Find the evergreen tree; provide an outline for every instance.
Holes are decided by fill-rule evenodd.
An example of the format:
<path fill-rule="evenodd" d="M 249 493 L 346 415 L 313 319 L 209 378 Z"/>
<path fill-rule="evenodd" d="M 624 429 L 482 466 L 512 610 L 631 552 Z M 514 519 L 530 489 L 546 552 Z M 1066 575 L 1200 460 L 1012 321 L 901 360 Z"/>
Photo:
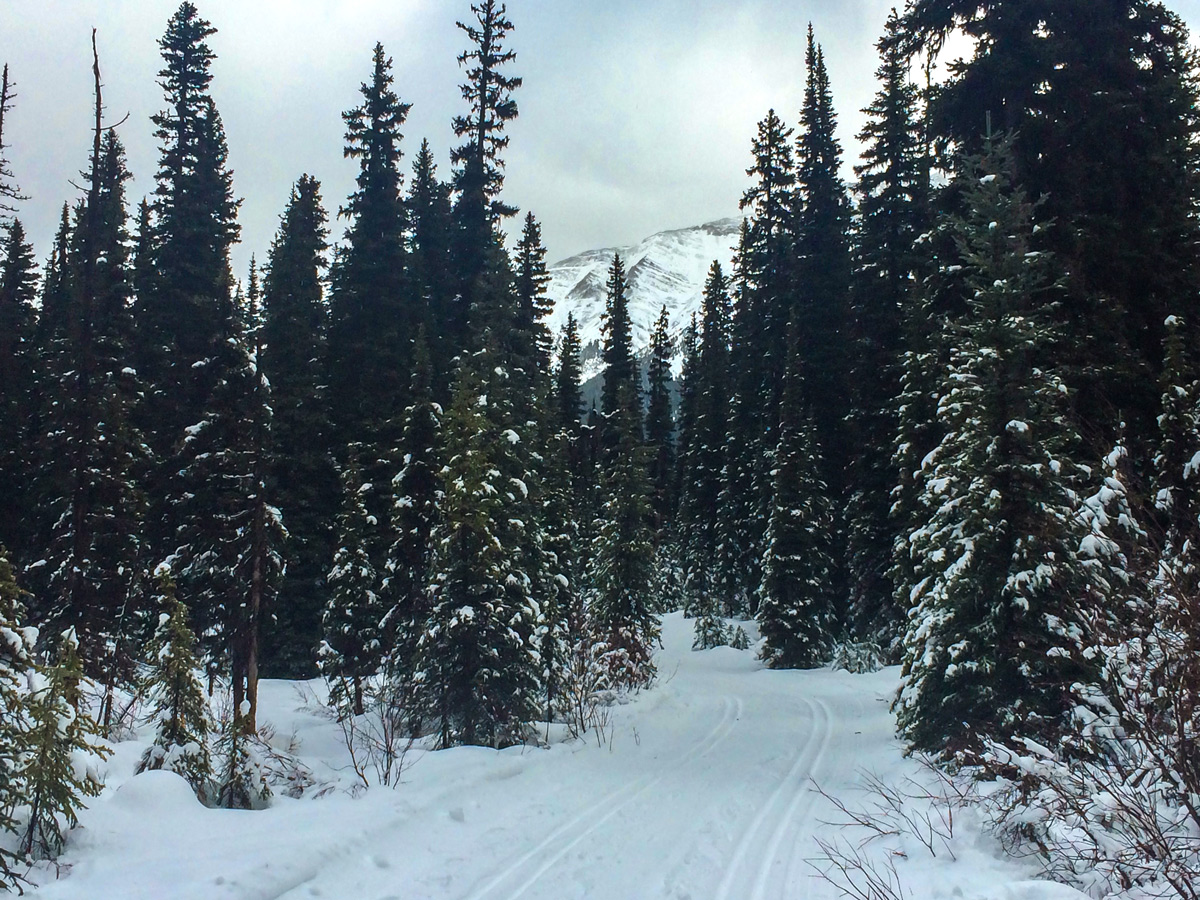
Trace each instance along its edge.
<path fill-rule="evenodd" d="M 633 688 L 647 683 L 654 677 L 653 647 L 660 633 L 653 590 L 655 582 L 655 554 L 645 467 L 645 449 L 640 433 L 640 420 L 628 395 L 630 388 L 626 382 L 617 400 L 615 419 L 609 421 L 617 440 L 603 473 L 601 488 L 605 501 L 599 515 L 589 571 L 590 607 L 601 637 L 607 645 L 606 663 L 612 683 Z"/>
<path fill-rule="evenodd" d="M 9 223 L 0 261 L 0 414 L 8 425 L 0 436 L 0 494 L 7 499 L 0 506 L 0 544 L 21 548 L 28 539 L 26 524 L 29 520 L 27 488 L 29 481 L 27 430 L 33 407 L 35 302 L 37 289 L 37 272 L 31 245 L 26 241 L 24 230 L 19 220 L 14 219 Z"/>
<path fill-rule="evenodd" d="M 443 466 L 442 431 L 442 407 L 433 400 L 433 380 L 430 356 L 422 329 L 417 339 L 416 360 L 411 393 L 413 401 L 406 412 L 402 446 L 405 450 L 402 467 L 393 480 L 393 542 L 385 568 L 385 595 L 392 608 L 387 614 L 384 641 L 390 657 L 391 676 L 410 676 L 414 669 L 418 641 L 429 614 L 428 599 L 430 544 L 443 492 L 441 474 Z"/>
<path fill-rule="evenodd" d="M 503 46 L 512 27 L 505 4 L 490 0 L 471 4 L 471 21 L 456 23 L 471 45 L 458 58 L 460 66 L 466 66 L 466 83 L 461 86 L 462 95 L 469 108 L 467 114 L 455 116 L 452 123 L 455 136 L 464 142 L 450 152 L 454 167 L 453 185 L 457 195 L 453 213 L 456 226 L 454 253 L 458 273 L 461 280 L 459 289 L 471 317 L 477 314 L 476 282 L 485 272 L 497 221 L 515 214 L 517 209 L 500 200 L 504 162 L 501 154 L 509 143 L 504 128 L 518 116 L 518 107 L 511 94 L 522 85 L 522 78 L 504 74 L 501 70 L 516 58 L 515 52 Z"/>
<path fill-rule="evenodd" d="M 175 585 L 168 566 L 163 565 L 156 571 L 159 614 L 159 623 L 149 649 L 150 672 L 144 688 L 150 707 L 149 720 L 155 724 L 155 737 L 139 763 L 137 772 L 162 769 L 177 773 L 186 780 L 199 795 L 203 794 L 213 773 L 208 741 L 210 718 L 207 698 L 197 673 L 199 664 L 195 655 L 196 637 L 188 625 L 187 609 L 176 593 Z"/>
<path fill-rule="evenodd" d="M 544 322 L 552 310 L 552 304 L 545 294 L 546 287 L 550 279 L 545 262 L 546 252 L 541 239 L 541 228 L 531 212 L 524 219 L 521 241 L 517 244 L 515 265 L 516 313 L 515 332 L 520 338 L 513 350 L 517 354 L 516 365 L 531 379 L 549 373 L 553 337 Z"/>
<path fill-rule="evenodd" d="M 226 376 L 215 386 L 205 418 L 187 430 L 178 482 L 176 552 L 180 580 L 192 602 L 194 620 L 210 677 L 227 666 L 232 676 L 235 707 L 254 730 L 257 703 L 259 641 L 262 619 L 273 603 L 284 568 L 282 549 L 287 536 L 280 510 L 271 497 L 268 476 L 273 459 L 270 387 L 258 363 L 261 330 L 257 280 L 252 260 L 246 323 L 240 321 L 215 364 Z"/>
<path fill-rule="evenodd" d="M 673 496 L 675 461 L 674 431 L 675 426 L 671 405 L 671 370 L 672 343 L 669 332 L 670 322 L 665 304 L 651 334 L 650 355 L 647 377 L 646 437 L 648 454 L 648 479 L 657 541 L 662 541 L 664 531 L 669 527 L 675 505 Z"/>
<path fill-rule="evenodd" d="M 909 65 L 899 38 L 899 20 L 894 11 L 877 46 L 882 60 L 876 74 L 881 88 L 865 112 L 869 119 L 858 137 L 865 147 L 862 164 L 855 168 L 860 199 L 856 265 L 852 296 L 853 335 L 857 344 L 853 374 L 853 409 L 848 427 L 856 450 L 848 469 L 852 490 L 848 507 L 849 528 L 847 539 L 852 624 L 858 636 L 886 647 L 897 645 L 906 607 L 894 605 L 889 572 L 894 533 L 889 515 L 895 478 L 890 451 L 898 428 L 903 322 L 920 261 L 915 242 L 924 230 L 927 213 L 928 165 L 921 123 L 918 118 L 918 93 L 909 76 Z"/>
<path fill-rule="evenodd" d="M 851 262 L 848 238 L 849 202 L 841 177 L 842 149 L 835 136 L 836 120 L 823 52 L 816 42 L 810 25 L 806 55 L 807 80 L 801 117 L 802 127 L 797 146 L 796 259 L 794 320 L 800 336 L 804 378 L 809 388 L 818 440 L 824 449 L 823 476 L 833 495 L 840 500 L 846 486 L 844 463 L 853 455 L 843 423 L 849 413 L 849 370 L 854 351 L 849 340 L 848 315 Z"/>
<path fill-rule="evenodd" d="M 379 43 L 374 49 L 372 79 L 360 87 L 363 104 L 342 114 L 347 127 L 345 155 L 360 162 L 357 187 L 343 211 L 350 219 L 345 245 L 332 268 L 328 354 L 329 407 L 332 421 L 331 446 L 336 452 L 354 442 L 363 450 L 358 461 L 364 480 L 373 486 L 368 498 L 369 512 L 386 528 L 390 480 L 396 470 L 394 452 L 400 438 L 412 360 L 412 342 L 423 315 L 406 274 L 405 232 L 406 218 L 402 193 L 401 130 L 412 104 L 401 102 L 393 89 L 392 62 Z M 388 547 L 386 543 L 369 548 L 376 566 L 381 566 Z"/>
<path fill-rule="evenodd" d="M 290 535 L 287 570 L 278 593 L 284 600 L 263 636 L 264 667 L 271 673 L 299 678 L 312 673 L 313 649 L 320 640 L 320 618 L 324 603 L 325 575 L 334 550 L 331 522 L 339 505 L 340 493 L 336 474 L 327 453 L 330 415 L 320 370 L 325 356 L 326 316 L 322 281 L 327 245 L 326 215 L 321 203 L 319 182 L 304 174 L 294 186 L 269 255 L 263 284 L 262 369 L 271 388 L 274 459 L 269 476 L 272 492 L 287 521 Z"/>
<path fill-rule="evenodd" d="M 689 402 L 694 410 L 694 420 L 688 437 L 690 461 L 685 483 L 681 487 L 683 509 L 681 513 L 688 523 L 684 536 L 685 592 L 688 605 L 705 611 L 711 607 L 715 611 L 735 596 L 716 597 L 719 572 L 714 565 L 722 539 L 718 527 L 718 499 L 725 485 L 728 442 L 735 439 L 730 435 L 731 370 L 731 304 L 728 281 L 719 263 L 713 262 L 706 284 L 702 308 L 703 318 L 695 362 L 689 374 Z M 748 498 L 740 498 L 739 507 L 746 504 Z M 734 587 L 731 579 L 723 586 Z"/>
<path fill-rule="evenodd" d="M 60 220 L 50 256 L 46 263 L 42 282 L 40 315 L 38 319 L 36 344 L 43 350 L 65 333 L 70 302 L 70 278 L 72 270 L 70 259 L 72 236 L 71 206 L 64 202 L 61 212 Z"/>
<path fill-rule="evenodd" d="M 739 238 L 734 306 L 729 334 L 731 382 L 723 464 L 724 475 L 717 502 L 716 547 L 714 583 L 729 610 L 752 610 L 756 601 L 765 528 L 769 515 L 770 480 L 765 462 L 777 439 L 768 432 L 775 424 L 785 372 L 787 327 L 791 319 L 795 278 L 796 172 L 790 131 L 771 109 L 759 125 L 753 145 L 754 165 L 746 171 L 755 181 L 742 197 L 741 208 L 751 212 Z"/>
<path fill-rule="evenodd" d="M 136 576 L 144 554 L 141 539 L 144 502 L 140 481 L 145 461 L 142 439 L 132 419 L 143 390 L 134 368 L 124 182 L 128 179 L 123 148 L 114 131 L 95 132 L 86 203 L 77 209 L 68 261 L 65 328 L 55 330 L 43 360 L 42 387 L 45 403 L 39 495 L 47 526 L 43 617 L 51 629 L 74 628 L 86 672 L 108 688 L 101 721 L 107 729 L 112 689 L 117 682 L 131 683 L 136 659 Z"/>
<path fill-rule="evenodd" d="M 432 152 L 427 141 L 423 141 L 415 159 L 411 184 L 405 205 L 407 216 L 410 283 L 422 305 L 435 386 L 434 395 L 438 402 L 448 402 L 450 376 L 453 358 L 460 348 L 459 341 L 466 331 L 466 311 L 463 307 L 463 299 L 457 293 L 451 255 L 453 224 L 450 186 L 438 180 Z"/>
<path fill-rule="evenodd" d="M 1163 567 L 1178 594 L 1184 597 L 1197 586 L 1198 573 L 1192 559 L 1200 532 L 1200 494 L 1197 490 L 1200 478 L 1197 466 L 1200 461 L 1200 385 L 1196 380 L 1195 363 L 1189 359 L 1185 346 L 1185 323 L 1177 316 L 1170 316 L 1166 323 L 1161 409 L 1158 421 L 1160 440 L 1154 462 L 1156 487 L 1155 506 L 1163 521 L 1165 536 L 1161 553 Z"/>
<path fill-rule="evenodd" d="M 328 575 L 329 597 L 322 620 L 323 638 L 318 655 L 321 672 L 330 685 L 330 703 L 342 713 L 361 715 L 364 711 L 364 682 L 379 670 L 384 654 L 381 625 L 385 612 L 380 590 L 380 579 L 368 549 L 372 541 L 371 532 L 378 529 L 378 522 L 367 510 L 365 497 L 374 488 L 362 480 L 356 457 L 352 457 L 343 477 L 343 508 L 338 520 L 338 548 Z"/>
<path fill-rule="evenodd" d="M 554 415 L 557 426 L 576 440 L 579 436 L 583 406 L 581 390 L 582 373 L 581 360 L 581 342 L 578 330 L 578 325 L 573 313 L 569 312 L 561 333 L 558 352 L 558 359 L 555 375 Z"/>
<path fill-rule="evenodd" d="M 604 340 L 602 358 L 604 365 L 604 379 L 601 397 L 601 413 L 611 420 L 621 412 L 631 411 L 637 418 L 640 433 L 641 397 L 639 372 L 632 348 L 632 328 L 628 306 L 628 284 L 624 264 L 619 254 L 615 254 L 609 270 L 606 288 L 606 305 L 603 321 Z M 608 445 L 614 444 L 614 430 L 610 428 Z"/>
<path fill-rule="evenodd" d="M 136 298 L 153 293 L 155 273 L 154 264 L 154 232 L 151 205 L 144 197 L 138 204 L 136 218 L 136 231 L 131 259 L 131 285 L 135 299 L 135 306 L 140 309 L 143 305 Z"/>
<path fill-rule="evenodd" d="M 821 451 L 806 401 L 797 336 L 793 336 L 787 381 L 780 409 L 779 442 L 773 455 L 771 514 L 766 536 L 757 615 L 765 641 L 762 656 L 773 668 L 816 668 L 828 661 L 833 642 L 835 589 L 832 580 L 833 563 L 831 551 L 833 508 L 826 484 L 821 479 Z"/>
<path fill-rule="evenodd" d="M 26 858 L 55 859 L 65 845 L 65 832 L 78 824 L 77 812 L 87 798 L 99 795 L 102 785 L 92 766 L 77 765 L 76 754 L 105 757 L 109 751 L 94 743 L 97 727 L 86 709 L 80 685 L 83 675 L 74 633 L 69 629 L 62 634 L 55 663 L 44 672 L 40 672 L 28 699 L 29 729 L 25 737 L 25 752 L 17 761 L 17 779 L 22 785 L 22 798 L 28 809 L 28 817 L 20 843 L 20 851 Z"/>
<path fill-rule="evenodd" d="M 15 203 L 28 198 L 21 194 L 19 187 L 16 183 L 5 151 L 9 145 L 4 142 L 4 123 L 6 114 L 12 111 L 16 97 L 15 84 L 9 79 L 8 65 L 4 64 L 0 81 L 0 221 L 10 218 L 15 211 Z"/>
<path fill-rule="evenodd" d="M 433 533 L 429 584 L 431 611 L 419 644 L 419 668 L 417 679 L 428 715 L 437 723 L 441 745 L 472 744 L 504 746 L 524 739 L 526 723 L 532 720 L 539 686 L 532 638 L 540 615 L 529 595 L 529 578 L 519 567 L 519 548 L 505 541 L 506 513 L 523 491 L 501 473 L 501 458 L 511 435 L 500 431 L 489 421 L 493 394 L 485 389 L 476 368 L 487 369 L 486 361 L 462 369 L 445 425 L 447 462 L 442 510 Z"/>
<path fill-rule="evenodd" d="M 790 320 L 795 277 L 796 171 L 791 129 L 786 127 L 772 108 L 759 124 L 752 148 L 754 163 L 746 172 L 755 181 L 744 193 L 739 206 L 749 212 L 738 250 L 738 301 L 735 346 L 737 381 L 736 390 L 741 400 L 740 436 L 758 446 L 759 431 L 772 422 L 781 394 L 787 358 L 786 335 Z"/>
<path fill-rule="evenodd" d="M 692 539 L 699 525 L 700 511 L 708 507 L 700 503 L 694 487 L 697 467 L 697 426 L 700 391 L 698 380 L 699 356 L 697 319 L 693 313 L 680 338 L 681 371 L 679 383 L 676 466 L 674 490 L 678 505 L 674 513 L 676 525 L 677 555 L 685 580 L 684 611 L 690 615 L 693 611 L 686 592 L 686 574 L 696 568 Z"/>
<path fill-rule="evenodd" d="M 37 628 L 22 627 L 21 622 L 25 612 L 22 598 L 27 595 L 18 587 L 6 552 L 0 546 L 0 632 L 6 637 L 0 644 L 0 833 L 16 834 L 18 825 L 14 810 L 22 803 L 23 793 L 19 762 L 25 750 L 30 725 L 28 698 L 31 674 L 34 668 L 33 649 L 37 639 Z M 0 847 L 0 889 L 6 890 L 18 885 L 21 879 L 11 867 L 18 859 L 18 855 Z"/>
<path fill-rule="evenodd" d="M 235 704 L 224 719 L 217 745 L 220 763 L 217 769 L 216 801 L 218 806 L 225 809 L 263 809 L 270 801 L 271 791 L 267 782 L 263 761 L 256 745 L 257 735 L 250 718 Z"/>
<path fill-rule="evenodd" d="M 148 285 L 138 284 L 139 371 L 152 387 L 142 422 L 157 454 L 166 460 L 182 435 L 182 429 L 201 420 L 213 386 L 226 375 L 210 361 L 219 358 L 233 319 L 229 250 L 240 234 L 236 219 L 239 202 L 234 199 L 223 125 L 209 90 L 212 78 L 210 69 L 215 56 L 206 40 L 217 32 L 191 2 L 183 2 L 170 20 L 159 44 L 165 65 L 158 75 L 166 97 L 166 109 L 152 117 L 161 151 L 153 202 L 153 277 Z"/>
<path fill-rule="evenodd" d="M 578 615 L 582 601 L 581 589 L 582 572 L 577 503 L 570 465 L 572 447 L 570 433 L 560 429 L 541 438 L 543 456 L 540 474 L 540 516 L 543 531 L 541 559 L 543 563 L 542 608 L 537 637 L 537 646 L 546 701 L 545 713 L 548 721 L 560 704 L 566 680 L 571 648 L 571 621 Z M 542 429 L 547 431 L 557 424 L 548 418 L 542 421 Z"/>
<path fill-rule="evenodd" d="M 999 145 L 979 162 L 966 165 L 960 179 L 970 213 L 951 222 L 965 279 L 972 292 L 967 314 L 954 323 L 954 350 L 939 393 L 938 417 L 946 436 L 923 464 L 926 523 L 910 535 L 909 546 L 918 575 L 905 642 L 904 678 L 896 705 L 901 730 L 915 747 L 947 755 L 978 749 L 983 741 L 1023 734 L 1052 745 L 1069 705 L 1069 685 L 1089 680 L 1093 666 L 1084 656 L 1085 611 L 1100 604 L 1112 585 L 1102 562 L 1087 552 L 1088 529 L 1074 488 L 1083 473 L 1070 459 L 1080 443 L 1069 422 L 1066 388 L 1050 366 L 1054 338 L 1049 313 L 1059 289 L 1052 257 L 1030 249 L 1036 228 L 1033 206 L 1015 185 L 1007 145 Z"/>
<path fill-rule="evenodd" d="M 1187 312 L 1195 302 L 1200 274 L 1193 251 L 1198 226 L 1192 213 L 1197 198 L 1196 85 L 1187 29 L 1177 15 L 1157 0 L 1114 0 L 1082 9 L 1068 0 L 981 4 L 959 0 L 918 0 L 905 12 L 904 33 L 909 50 L 939 51 L 949 30 L 960 28 L 974 39 L 974 53 L 952 67 L 950 79 L 933 94 L 929 118 L 931 134 L 938 145 L 978 154 L 988 134 L 985 117 L 997 128 L 1016 132 L 1013 149 L 1017 175 L 1031 196 L 1046 197 L 1044 215 L 1056 225 L 1038 237 L 1044 248 L 1057 252 L 1069 271 L 1058 319 L 1073 337 L 1064 346 L 1068 362 L 1080 370 L 1078 408 L 1100 433 L 1100 446 L 1110 446 L 1124 419 L 1134 443 L 1129 447 L 1139 469 L 1147 467 L 1166 317 Z"/>

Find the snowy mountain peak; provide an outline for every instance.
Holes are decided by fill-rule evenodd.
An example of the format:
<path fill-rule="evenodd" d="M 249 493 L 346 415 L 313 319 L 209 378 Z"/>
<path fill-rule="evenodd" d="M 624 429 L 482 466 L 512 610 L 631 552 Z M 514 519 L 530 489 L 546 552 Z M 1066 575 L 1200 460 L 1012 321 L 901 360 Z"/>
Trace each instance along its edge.
<path fill-rule="evenodd" d="M 625 264 L 629 282 L 629 303 L 635 353 L 641 354 L 649 345 L 651 331 L 664 305 L 668 311 L 672 333 L 679 333 L 693 314 L 700 311 L 704 284 L 713 260 L 718 260 L 729 274 L 743 220 L 738 217 L 717 220 L 694 227 L 659 232 L 632 246 L 589 250 L 551 265 L 547 295 L 555 304 L 548 323 L 556 337 L 565 323 L 568 313 L 573 313 L 578 323 L 583 351 L 585 381 L 598 373 L 607 277 L 614 253 L 619 253 Z"/>

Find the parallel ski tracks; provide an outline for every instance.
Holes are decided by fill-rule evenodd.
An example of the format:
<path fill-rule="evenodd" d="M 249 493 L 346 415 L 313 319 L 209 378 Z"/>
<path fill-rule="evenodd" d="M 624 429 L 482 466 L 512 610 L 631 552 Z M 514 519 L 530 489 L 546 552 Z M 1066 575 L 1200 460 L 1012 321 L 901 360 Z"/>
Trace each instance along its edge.
<path fill-rule="evenodd" d="M 517 900 L 560 860 L 610 820 L 682 767 L 706 757 L 732 734 L 745 708 L 741 697 L 722 697 L 722 708 L 719 720 L 700 742 L 652 775 L 644 776 L 603 796 L 586 807 L 564 824 L 554 829 L 535 846 L 515 860 L 463 900 L 482 900 L 496 895 L 495 891 L 509 881 L 521 879 L 516 887 L 503 895 L 509 900 Z"/>
<path fill-rule="evenodd" d="M 822 765 L 830 743 L 832 716 L 825 701 L 801 698 L 812 714 L 813 729 L 804 745 L 798 751 L 790 768 L 743 832 L 716 892 L 713 900 L 766 900 L 772 875 L 781 867 L 785 879 L 791 868 L 795 847 L 788 848 L 786 860 L 781 860 L 780 855 L 785 838 L 806 818 L 815 801 L 807 783 Z"/>

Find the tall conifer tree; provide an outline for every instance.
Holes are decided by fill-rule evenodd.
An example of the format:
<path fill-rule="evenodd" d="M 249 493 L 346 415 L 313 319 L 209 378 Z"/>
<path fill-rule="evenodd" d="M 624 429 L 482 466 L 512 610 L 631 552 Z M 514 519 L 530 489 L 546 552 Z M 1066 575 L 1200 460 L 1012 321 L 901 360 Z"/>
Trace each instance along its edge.
<path fill-rule="evenodd" d="M 1072 460 L 1082 444 L 1069 422 L 1066 388 L 1053 369 L 1052 303 L 1061 293 L 1052 257 L 1032 250 L 1035 208 L 1015 184 L 1007 145 L 1002 143 L 978 162 L 966 165 L 959 179 L 970 213 L 951 222 L 966 283 L 973 289 L 966 314 L 954 324 L 955 347 L 939 393 L 938 417 L 946 436 L 923 463 L 926 521 L 908 541 L 918 575 L 905 642 L 904 679 L 896 705 L 901 729 L 916 747 L 944 754 L 977 751 L 984 740 L 1009 738 L 1016 730 L 1050 744 L 1061 730 L 1070 699 L 1066 687 L 1095 675 L 1084 651 L 1087 610 L 1100 603 L 1113 585 L 1100 560 L 1091 558 L 1084 540 L 1088 533 L 1075 488 L 1084 474 Z"/>
<path fill-rule="evenodd" d="M 27 426 L 33 411 L 32 389 L 35 371 L 34 347 L 36 314 L 35 305 L 38 281 L 32 246 L 27 242 L 22 224 L 16 218 L 7 226 L 0 266 L 0 414 L 9 425 L 0 436 L 0 494 L 8 498 L 0 507 L 0 544 L 16 548 L 23 546 L 27 540 L 29 467 Z"/>
<path fill-rule="evenodd" d="M 516 53 L 504 46 L 513 26 L 507 15 L 506 5 L 495 0 L 482 0 L 471 5 L 471 19 L 456 24 L 469 40 L 469 48 L 458 56 L 459 65 L 466 67 L 466 82 L 461 87 L 462 96 L 468 105 L 468 113 L 454 117 L 452 125 L 456 137 L 464 141 L 450 153 L 455 169 L 453 183 L 457 196 L 454 211 L 456 227 L 455 260 L 461 282 L 460 291 L 467 305 L 467 313 L 472 319 L 483 312 L 474 308 L 481 298 L 477 297 L 477 280 L 484 275 L 497 221 L 516 214 L 516 208 L 499 199 L 503 184 L 503 152 L 510 139 L 504 134 L 507 124 L 518 116 L 518 107 L 511 94 L 522 85 L 522 78 L 506 74 L 503 69 L 516 58 Z"/>
<path fill-rule="evenodd" d="M 674 509 L 675 429 L 671 398 L 671 370 L 672 343 L 668 313 L 665 304 L 652 330 L 647 373 L 647 408 L 646 413 L 647 473 L 657 541 L 661 543 L 664 536 L 663 532 L 671 528 Z"/>
<path fill-rule="evenodd" d="M 239 202 L 234 199 L 223 125 L 210 93 L 211 69 L 215 56 L 206 40 L 217 32 L 190 1 L 180 4 L 159 44 L 165 66 L 158 74 L 168 107 L 151 118 L 161 147 L 152 209 L 154 276 L 138 295 L 139 372 L 152 388 L 143 420 L 155 451 L 165 459 L 182 437 L 182 429 L 200 421 L 214 385 L 224 376 L 209 363 L 220 355 L 220 347 L 230 335 L 233 318 L 229 250 L 240 234 L 236 219 Z"/>
<path fill-rule="evenodd" d="M 321 368 L 325 359 L 327 320 L 322 275 L 326 266 L 327 228 L 317 180 L 304 174 L 294 186 L 270 252 L 264 278 L 261 367 L 271 387 L 274 456 L 270 476 L 271 490 L 287 521 L 290 534 L 287 571 L 278 593 L 283 602 L 264 632 L 264 665 L 270 673 L 298 677 L 312 674 L 313 651 L 320 637 L 320 618 L 325 598 L 325 576 L 335 548 L 332 521 L 339 506 L 340 490 L 329 452 L 330 411 Z"/>
<path fill-rule="evenodd" d="M 856 451 L 849 464 L 851 488 L 847 542 L 852 623 L 858 636 L 890 649 L 898 646 L 905 607 L 893 603 L 892 583 L 888 577 L 894 540 L 891 491 L 895 481 L 891 452 L 898 425 L 903 324 L 920 263 L 916 242 L 925 229 L 928 201 L 928 163 L 918 105 L 918 93 L 909 76 L 909 66 L 900 41 L 898 17 L 893 13 L 877 46 L 882 60 L 876 74 L 881 87 L 866 112 L 869 119 L 858 137 L 865 147 L 862 163 L 855 168 L 860 199 L 855 278 L 852 295 L 853 335 L 856 345 L 852 384 L 853 406 L 849 426 Z"/>
<path fill-rule="evenodd" d="M 762 656 L 774 668 L 814 668 L 826 663 L 833 645 L 835 622 L 835 588 L 832 578 L 833 508 L 827 486 L 821 478 L 821 451 L 805 394 L 798 338 L 793 328 L 786 384 L 779 412 L 778 443 L 773 453 L 771 511 L 765 542 L 757 615 L 765 640 Z"/>
<path fill-rule="evenodd" d="M 406 276 L 405 230 L 406 218 L 402 194 L 401 129 L 412 104 L 401 102 L 393 89 L 392 62 L 379 43 L 374 48 L 371 80 L 361 85 L 362 104 L 342 114 L 346 125 L 345 156 L 358 160 L 360 167 L 355 190 L 343 211 L 350 219 L 346 243 L 333 268 L 328 345 L 328 380 L 334 449 L 358 442 L 364 451 L 360 463 L 365 481 L 373 485 L 370 512 L 383 524 L 388 520 L 388 486 L 395 469 L 394 452 L 400 437 L 412 362 L 412 342 L 423 315 Z M 371 549 L 377 565 L 381 565 L 386 546 Z"/>

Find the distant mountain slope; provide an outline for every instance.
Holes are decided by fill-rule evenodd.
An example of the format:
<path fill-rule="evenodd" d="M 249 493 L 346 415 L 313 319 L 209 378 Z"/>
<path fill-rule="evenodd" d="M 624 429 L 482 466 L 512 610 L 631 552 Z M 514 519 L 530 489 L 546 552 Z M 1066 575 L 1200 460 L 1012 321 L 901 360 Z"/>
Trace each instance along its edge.
<path fill-rule="evenodd" d="M 585 382 L 600 371 L 598 355 L 602 340 L 602 318 L 605 308 L 607 275 L 614 253 L 619 252 L 625 264 L 630 284 L 630 309 L 635 353 L 642 354 L 649 344 L 651 332 L 663 306 L 667 307 L 673 335 L 680 332 L 692 314 L 700 311 L 704 283 L 713 260 L 718 260 L 729 274 L 741 226 L 741 218 L 726 218 L 694 227 L 656 233 L 633 246 L 590 250 L 551 265 L 547 295 L 555 302 L 549 324 L 556 338 L 571 312 L 578 321 L 583 348 Z"/>

